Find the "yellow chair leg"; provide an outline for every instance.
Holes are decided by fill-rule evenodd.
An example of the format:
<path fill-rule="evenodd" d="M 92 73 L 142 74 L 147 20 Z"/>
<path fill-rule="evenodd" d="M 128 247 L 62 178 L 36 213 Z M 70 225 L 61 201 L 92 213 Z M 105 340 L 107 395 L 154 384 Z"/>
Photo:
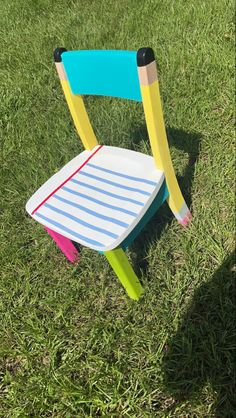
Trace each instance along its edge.
<path fill-rule="evenodd" d="M 169 193 L 169 197 L 167 200 L 170 208 L 180 224 L 187 225 L 191 218 L 191 214 L 185 202 L 178 183 L 172 163 L 166 132 L 162 109 L 159 85 L 157 76 L 156 65 L 153 52 L 151 50 L 151 56 L 153 53 L 153 61 L 149 62 L 150 56 L 150 49 L 148 48 L 145 50 L 141 49 L 140 61 L 141 63 L 138 68 L 139 79 L 144 110 L 147 127 L 153 155 L 157 168 L 164 171 L 166 183 Z M 148 64 L 145 64 L 145 54 L 147 53 Z"/>
<path fill-rule="evenodd" d="M 138 300 L 143 292 L 143 289 L 125 253 L 122 248 L 116 248 L 116 249 L 104 252 L 105 255 L 112 268 L 118 277 L 130 298 L 135 299 L 133 300 Z"/>
<path fill-rule="evenodd" d="M 81 139 L 85 149 L 92 150 L 98 143 L 96 138 L 92 127 L 90 123 L 88 115 L 81 95 L 76 95 L 72 93 L 70 87 L 64 67 L 59 55 L 59 61 L 58 63 L 58 55 L 55 63 L 65 97 L 73 120 L 76 128 Z"/>
<path fill-rule="evenodd" d="M 182 204 L 181 206 L 176 204 L 176 200 L 179 201 L 172 196 L 171 193 L 167 200 L 168 204 L 174 215 L 179 223 L 180 224 L 186 227 L 192 218 L 191 212 L 190 211 L 184 199 L 181 194 L 182 200 Z M 179 190 L 179 193 L 181 193 L 180 188 Z"/>

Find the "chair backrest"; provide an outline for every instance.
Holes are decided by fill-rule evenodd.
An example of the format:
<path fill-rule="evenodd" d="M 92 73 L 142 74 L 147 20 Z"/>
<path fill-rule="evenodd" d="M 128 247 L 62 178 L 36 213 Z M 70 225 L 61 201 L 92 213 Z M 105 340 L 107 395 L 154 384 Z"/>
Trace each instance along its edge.
<path fill-rule="evenodd" d="M 54 53 L 54 58 L 58 73 L 67 102 L 77 130 L 86 149 L 93 149 L 98 143 L 87 114 L 81 94 L 85 94 L 106 95 L 125 98 L 138 101 L 142 101 L 149 138 L 153 155 L 157 168 L 163 170 L 164 172 L 169 194 L 169 205 L 174 213 L 178 213 L 185 203 L 177 181 L 171 159 L 167 138 L 161 103 L 159 84 L 157 76 L 156 64 L 154 54 L 152 48 L 141 48 L 137 52 L 129 51 L 71 51 L 67 52 L 65 48 L 57 48 Z"/>
<path fill-rule="evenodd" d="M 157 167 L 165 172 L 166 179 L 172 189 L 178 188 L 170 156 L 161 104 L 160 93 L 154 54 L 152 48 L 141 48 L 137 52 L 129 51 L 112 51 L 108 50 L 88 51 L 68 51 L 64 48 L 57 48 L 54 53 L 54 58 L 60 80 L 71 114 L 80 137 L 86 149 L 93 149 L 98 143 L 87 114 L 82 97 L 82 94 L 106 95 L 125 98 L 142 102 L 152 151 Z"/>
<path fill-rule="evenodd" d="M 138 101 L 142 101 L 137 66 L 137 51 L 103 50 L 81 50 L 79 51 L 66 51 L 62 53 L 62 62 L 73 94 L 99 95 L 116 97 L 134 100 Z"/>
<path fill-rule="evenodd" d="M 134 100 L 139 102 L 143 101 L 142 88 L 157 80 L 156 65 L 153 50 L 150 48 L 142 48 L 137 51 L 93 50 L 68 51 L 64 48 L 57 48 L 54 52 L 54 58 L 56 66 L 69 109 L 80 137 L 86 149 L 93 149 L 98 143 L 88 117 L 82 97 L 85 94 L 110 96 Z"/>

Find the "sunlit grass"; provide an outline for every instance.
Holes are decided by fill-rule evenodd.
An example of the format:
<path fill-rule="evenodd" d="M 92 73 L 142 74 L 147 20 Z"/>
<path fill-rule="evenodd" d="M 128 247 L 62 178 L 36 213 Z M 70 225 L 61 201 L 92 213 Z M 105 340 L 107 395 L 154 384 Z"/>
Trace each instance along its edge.
<path fill-rule="evenodd" d="M 234 416 L 233 376 L 235 333 L 235 314 L 232 278 L 234 214 L 234 95 L 234 51 L 233 2 L 223 1 L 118 1 L 23 1 L 3 0 L 1 6 L 1 100 L 0 104 L 2 135 L 1 191 L 2 195 L 0 306 L 1 310 L 0 347 L 0 416 L 5 418 L 22 417 L 230 417 Z M 26 215 L 25 202 L 39 186 L 83 148 L 72 124 L 54 67 L 52 55 L 56 46 L 63 46 L 69 49 L 137 49 L 143 46 L 151 46 L 156 54 L 166 122 L 173 160 L 186 200 L 191 206 L 193 221 L 188 229 L 181 228 L 164 205 L 128 252 L 145 290 L 144 296 L 137 304 L 129 299 L 102 256 L 85 248 L 81 250 L 81 261 L 76 267 L 69 264 L 40 226 Z M 120 100 L 92 97 L 85 100 L 99 140 L 103 143 L 130 148 L 146 153 L 150 151 L 141 105 Z"/>

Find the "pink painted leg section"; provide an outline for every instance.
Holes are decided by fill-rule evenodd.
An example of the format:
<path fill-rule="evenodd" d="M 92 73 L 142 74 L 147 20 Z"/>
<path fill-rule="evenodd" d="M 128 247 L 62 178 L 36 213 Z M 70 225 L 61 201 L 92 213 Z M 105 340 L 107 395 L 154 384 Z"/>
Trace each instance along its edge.
<path fill-rule="evenodd" d="M 181 225 L 186 226 L 188 225 L 192 218 L 191 212 L 189 211 L 188 211 L 183 220 L 180 220 L 178 221 Z"/>
<path fill-rule="evenodd" d="M 49 234 L 53 239 L 64 254 L 68 259 L 70 262 L 74 263 L 74 262 L 79 260 L 79 254 L 77 250 L 71 241 L 67 238 L 54 231 L 47 227 L 45 227 L 45 228 Z"/>

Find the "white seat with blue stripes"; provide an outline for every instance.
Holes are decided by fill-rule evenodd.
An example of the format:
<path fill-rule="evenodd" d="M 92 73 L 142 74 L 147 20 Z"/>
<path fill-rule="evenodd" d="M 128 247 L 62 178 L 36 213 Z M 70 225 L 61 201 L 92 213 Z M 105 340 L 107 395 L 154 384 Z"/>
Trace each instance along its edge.
<path fill-rule="evenodd" d="M 27 212 L 37 221 L 47 227 L 72 240 L 99 251 L 106 251 L 116 248 L 127 237 L 143 216 L 156 196 L 164 180 L 164 172 L 156 169 L 153 157 L 130 150 L 107 146 L 96 146 L 92 151 L 85 150 L 62 168 L 59 172 L 54 175 L 31 197 L 26 206 Z"/>

